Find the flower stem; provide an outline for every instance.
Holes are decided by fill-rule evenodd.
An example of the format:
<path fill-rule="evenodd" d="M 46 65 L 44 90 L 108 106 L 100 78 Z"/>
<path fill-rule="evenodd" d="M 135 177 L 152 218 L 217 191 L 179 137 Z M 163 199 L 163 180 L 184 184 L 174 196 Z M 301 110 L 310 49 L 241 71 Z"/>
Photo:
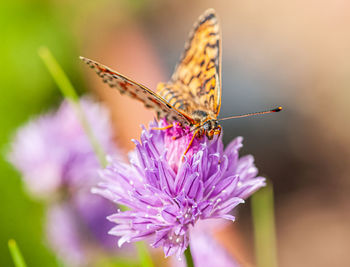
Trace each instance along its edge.
<path fill-rule="evenodd" d="M 185 253 L 184 251 L 186 261 L 187 267 L 194 267 L 194 264 L 191 252 L 190 245 L 188 245 L 188 247 L 185 251 Z"/>
<path fill-rule="evenodd" d="M 275 223 L 274 219 L 273 188 L 269 182 L 266 187 L 261 189 L 252 196 L 251 204 L 253 221 L 254 233 L 255 244 L 256 266 L 259 267 L 277 267 L 277 255 L 276 242 Z"/>
<path fill-rule="evenodd" d="M 98 142 L 89 124 L 80 104 L 78 96 L 74 88 L 64 72 L 50 51 L 47 47 L 41 47 L 39 50 L 39 55 L 45 64 L 51 75 L 55 81 L 60 90 L 64 96 L 71 104 L 75 110 L 84 130 L 88 137 L 97 157 L 100 162 L 101 166 L 105 167 L 107 163 L 104 151 L 100 144 Z"/>
<path fill-rule="evenodd" d="M 90 141 L 102 167 L 106 167 L 107 163 L 106 158 L 106 154 L 93 133 L 88 121 L 80 104 L 78 96 L 74 88 L 66 75 L 50 51 L 47 47 L 41 47 L 39 50 L 39 55 L 45 64 L 60 90 L 64 96 L 72 105 L 76 111 L 84 130 L 88 137 Z M 153 267 L 152 259 L 144 243 L 140 242 L 136 246 L 139 255 L 140 261 L 140 266 L 145 267 Z M 25 267 L 25 265 L 19 265 L 15 267 Z"/>
<path fill-rule="evenodd" d="M 18 267 L 26 267 L 26 264 L 20 251 L 15 240 L 11 239 L 8 241 L 8 245 L 13 261 L 15 266 Z"/>
<path fill-rule="evenodd" d="M 139 261 L 141 265 L 141 266 L 146 267 L 154 267 L 151 256 L 150 255 L 147 248 L 146 244 L 143 242 L 138 241 L 140 242 L 135 242 L 135 246 L 139 256 Z"/>

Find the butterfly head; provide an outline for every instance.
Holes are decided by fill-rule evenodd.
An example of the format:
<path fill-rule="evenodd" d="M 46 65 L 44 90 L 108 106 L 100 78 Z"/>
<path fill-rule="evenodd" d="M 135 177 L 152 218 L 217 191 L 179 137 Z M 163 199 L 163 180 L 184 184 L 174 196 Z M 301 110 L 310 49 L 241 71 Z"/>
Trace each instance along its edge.
<path fill-rule="evenodd" d="M 221 127 L 219 124 L 217 119 L 208 119 L 202 126 L 203 132 L 205 133 L 209 140 L 212 140 L 215 134 L 216 135 L 220 135 L 221 133 Z"/>

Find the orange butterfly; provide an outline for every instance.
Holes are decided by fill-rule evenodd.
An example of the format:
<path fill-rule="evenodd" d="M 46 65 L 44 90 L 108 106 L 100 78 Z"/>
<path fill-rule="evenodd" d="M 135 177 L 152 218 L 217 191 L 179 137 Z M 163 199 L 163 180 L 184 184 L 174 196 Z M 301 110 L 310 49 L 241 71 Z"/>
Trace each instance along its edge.
<path fill-rule="evenodd" d="M 189 41 L 185 45 L 185 50 L 169 82 L 165 83 L 159 83 L 157 87 L 157 93 L 117 72 L 101 64 L 87 58 L 81 57 L 91 68 L 95 69 L 98 75 L 111 87 L 116 87 L 122 94 L 125 93 L 143 102 L 146 107 L 156 109 L 159 118 L 165 117 L 169 123 L 176 121 L 184 125 L 190 126 L 194 132 L 193 136 L 184 154 L 187 152 L 196 136 L 200 137 L 205 134 L 211 140 L 215 134 L 221 134 L 221 127 L 218 122 L 217 118 L 219 114 L 221 105 L 221 47 L 220 32 L 217 18 L 213 9 L 207 9 L 194 25 L 189 37 Z M 279 108 L 269 111 L 243 115 L 233 117 L 243 117 L 258 114 L 276 112 L 281 110 L 280 106 Z"/>

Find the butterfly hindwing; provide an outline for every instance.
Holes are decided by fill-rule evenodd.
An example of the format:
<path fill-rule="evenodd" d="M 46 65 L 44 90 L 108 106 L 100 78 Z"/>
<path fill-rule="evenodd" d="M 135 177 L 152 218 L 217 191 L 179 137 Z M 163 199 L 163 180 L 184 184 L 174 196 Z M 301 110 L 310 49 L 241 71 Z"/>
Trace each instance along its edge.
<path fill-rule="evenodd" d="M 192 125 L 192 120 L 184 114 L 172 106 L 160 96 L 151 90 L 144 86 L 133 81 L 125 76 L 120 74 L 109 68 L 99 63 L 89 59 L 82 57 L 80 58 L 93 69 L 94 69 L 100 78 L 111 87 L 116 88 L 123 94 L 125 93 L 134 98 L 144 103 L 145 107 L 152 108 L 159 114 L 160 117 L 166 117 L 169 122 L 177 121 L 184 125 Z"/>
<path fill-rule="evenodd" d="M 219 27 L 217 18 L 213 9 L 208 9 L 198 20 L 194 25 L 193 30 L 190 34 L 189 39 L 185 46 L 185 50 L 172 76 L 171 80 L 168 84 L 170 90 L 173 95 L 182 95 L 184 99 L 189 98 L 187 102 L 191 102 L 192 107 L 186 111 L 189 115 L 195 109 L 201 109 L 211 113 L 212 116 L 217 117 L 219 113 L 221 105 L 221 48 Z M 168 93 L 163 89 L 162 96 Z"/>

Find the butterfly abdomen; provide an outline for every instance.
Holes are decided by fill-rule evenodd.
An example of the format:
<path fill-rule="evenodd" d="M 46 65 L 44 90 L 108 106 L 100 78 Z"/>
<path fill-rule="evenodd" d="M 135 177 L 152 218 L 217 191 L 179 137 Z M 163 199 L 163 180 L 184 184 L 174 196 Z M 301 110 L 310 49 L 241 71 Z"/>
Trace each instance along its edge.
<path fill-rule="evenodd" d="M 187 113 L 188 113 L 190 107 L 188 101 L 188 99 L 186 99 L 186 94 L 184 94 L 182 90 L 173 84 L 169 83 L 159 83 L 157 87 L 157 93 L 172 106 L 179 110 L 183 111 Z"/>

